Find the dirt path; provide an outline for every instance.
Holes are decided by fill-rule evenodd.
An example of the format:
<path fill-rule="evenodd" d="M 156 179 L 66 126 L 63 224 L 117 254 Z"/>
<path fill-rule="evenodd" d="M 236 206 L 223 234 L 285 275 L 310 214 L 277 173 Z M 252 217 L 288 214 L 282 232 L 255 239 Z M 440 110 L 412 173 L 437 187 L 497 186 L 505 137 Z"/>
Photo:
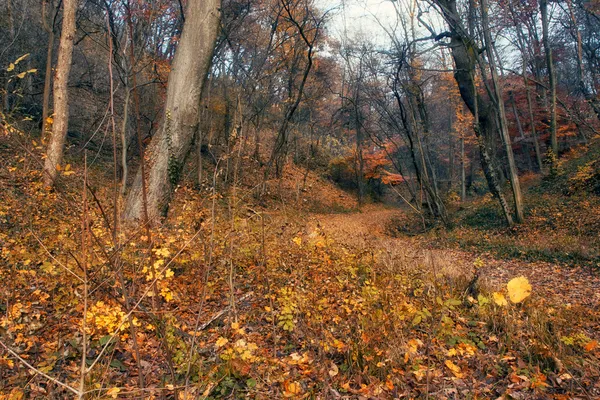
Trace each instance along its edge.
<path fill-rule="evenodd" d="M 503 286 L 511 279 L 518 276 L 526 276 L 532 285 L 534 293 L 538 295 L 550 306 L 566 307 L 587 320 L 586 328 L 587 334 L 600 340 L 600 275 L 592 272 L 587 268 L 569 267 L 543 262 L 528 262 L 520 260 L 499 260 L 488 254 L 479 254 L 453 249 L 434 249 L 427 246 L 417 238 L 402 237 L 397 239 L 386 234 L 386 227 L 392 218 L 404 211 L 377 206 L 366 206 L 361 213 L 341 214 L 314 214 L 308 225 L 320 227 L 325 234 L 333 238 L 338 242 L 364 249 L 374 249 L 397 253 L 402 253 L 418 262 L 430 257 L 445 265 L 450 264 L 464 273 L 473 270 L 473 262 L 478 256 L 484 261 L 485 265 L 481 272 L 481 283 L 490 289 L 496 290 Z"/>

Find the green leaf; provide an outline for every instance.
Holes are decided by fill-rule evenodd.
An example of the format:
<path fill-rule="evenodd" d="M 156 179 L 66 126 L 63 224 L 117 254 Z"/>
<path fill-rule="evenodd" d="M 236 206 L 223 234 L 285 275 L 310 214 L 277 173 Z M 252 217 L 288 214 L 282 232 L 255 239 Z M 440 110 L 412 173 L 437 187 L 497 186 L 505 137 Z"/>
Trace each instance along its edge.
<path fill-rule="evenodd" d="M 112 337 L 111 335 L 106 335 L 99 339 L 99 342 L 100 346 L 105 346 L 110 340 L 111 342 Z"/>
<path fill-rule="evenodd" d="M 125 366 L 121 361 L 117 359 L 113 359 L 110 364 L 110 366 L 114 368 L 118 368 L 121 372 L 126 371 L 126 367 Z"/>
<path fill-rule="evenodd" d="M 480 294 L 479 294 L 477 299 L 480 306 L 484 306 L 490 303 L 489 297 L 488 299 L 487 297 Z"/>
<path fill-rule="evenodd" d="M 246 381 L 246 385 L 248 388 L 252 388 L 256 387 L 257 383 L 255 379 L 253 378 L 251 378 Z"/>

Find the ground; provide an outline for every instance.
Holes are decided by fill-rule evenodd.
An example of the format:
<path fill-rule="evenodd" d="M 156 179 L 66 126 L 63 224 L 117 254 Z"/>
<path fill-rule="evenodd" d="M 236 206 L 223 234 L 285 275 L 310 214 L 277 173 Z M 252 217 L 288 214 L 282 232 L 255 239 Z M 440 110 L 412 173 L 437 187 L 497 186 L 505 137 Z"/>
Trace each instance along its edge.
<path fill-rule="evenodd" d="M 63 399 L 79 391 L 82 374 L 86 398 L 265 399 L 281 398 L 350 399 L 430 398 L 441 399 L 567 399 L 600 398 L 598 273 L 588 266 L 502 256 L 475 246 L 452 246 L 440 239 L 458 233 L 435 227 L 435 236 L 398 234 L 397 221 L 411 221 L 410 211 L 369 204 L 358 210 L 354 198 L 314 172 L 290 165 L 283 179 L 270 181 L 264 197 L 256 199 L 255 184 L 237 187 L 221 182 L 214 193 L 209 185 L 199 188 L 185 182 L 178 188 L 168 219 L 148 232 L 137 224 L 117 226 L 117 243 L 113 241 L 112 209 L 113 199 L 110 169 L 98 165 L 90 169 L 87 214 L 82 213 L 82 160 L 69 160 L 55 191 L 43 189 L 37 161 L 41 146 L 16 138 L 3 144 L 9 157 L 1 158 L 0 225 L 0 312 L 0 399 Z M 460 237 L 475 242 L 489 231 L 481 228 Z M 81 236 L 82 220 L 90 222 L 90 237 Z M 495 238 L 504 238 L 506 232 L 496 227 Z"/>
<path fill-rule="evenodd" d="M 389 251 L 400 250 L 412 253 L 414 257 L 424 258 L 429 257 L 456 265 L 459 270 L 471 271 L 474 260 L 481 257 L 485 263 L 480 272 L 480 280 L 488 291 L 496 291 L 514 276 L 526 276 L 531 283 L 536 293 L 546 301 L 549 306 L 567 306 L 584 316 L 589 316 L 588 334 L 600 341 L 600 316 L 597 312 L 600 308 L 600 276 L 596 270 L 581 266 L 568 266 L 539 261 L 531 262 L 516 259 L 510 260 L 497 259 L 491 254 L 462 251 L 455 249 L 438 249 L 417 238 L 405 236 L 390 236 L 389 227 L 407 211 L 378 205 L 368 205 L 360 212 L 348 214 L 333 214 L 313 215 L 312 225 L 322 226 L 324 232 L 333 236 L 341 243 L 351 243 L 362 249 L 385 249 Z"/>

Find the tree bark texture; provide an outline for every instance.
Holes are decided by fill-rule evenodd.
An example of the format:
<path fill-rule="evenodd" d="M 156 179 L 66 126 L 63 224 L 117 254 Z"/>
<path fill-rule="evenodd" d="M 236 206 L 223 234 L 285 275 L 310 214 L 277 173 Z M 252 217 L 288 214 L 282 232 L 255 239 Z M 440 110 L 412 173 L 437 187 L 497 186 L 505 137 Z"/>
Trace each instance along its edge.
<path fill-rule="evenodd" d="M 495 130 L 494 118 L 490 110 L 490 103 L 477 94 L 475 79 L 475 69 L 479 54 L 472 37 L 467 32 L 461 21 L 455 0 L 436 0 L 442 11 L 443 16 L 450 29 L 450 46 L 455 65 L 454 77 L 458 85 L 461 97 L 474 117 L 474 130 L 478 140 L 482 168 L 488 184 L 489 189 L 493 196 L 497 198 L 501 206 L 508 225 L 513 225 L 512 215 L 500 186 L 497 173 L 493 167 L 486 140 Z"/>
<path fill-rule="evenodd" d="M 74 43 L 74 38 L 76 30 L 76 22 L 77 0 L 63 0 L 63 17 L 56 69 L 53 85 L 54 94 L 53 98 L 54 108 L 54 117 L 52 133 L 48 147 L 46 157 L 44 168 L 44 182 L 46 186 L 53 186 L 58 172 L 57 167 L 61 164 L 63 157 L 65 140 L 67 134 L 69 114 L 68 93 L 68 81 L 71 68 Z"/>
<path fill-rule="evenodd" d="M 166 102 L 162 128 L 152 140 L 147 153 L 147 205 L 150 222 L 166 214 L 174 188 L 178 182 L 185 158 L 189 151 L 198 123 L 198 109 L 205 79 L 210 67 L 220 19 L 220 0 L 194 0 L 189 2 L 186 12 L 186 20 L 169 77 Z M 142 174 L 139 170 L 128 196 L 123 217 L 128 220 L 139 219 L 143 217 L 143 199 Z"/>

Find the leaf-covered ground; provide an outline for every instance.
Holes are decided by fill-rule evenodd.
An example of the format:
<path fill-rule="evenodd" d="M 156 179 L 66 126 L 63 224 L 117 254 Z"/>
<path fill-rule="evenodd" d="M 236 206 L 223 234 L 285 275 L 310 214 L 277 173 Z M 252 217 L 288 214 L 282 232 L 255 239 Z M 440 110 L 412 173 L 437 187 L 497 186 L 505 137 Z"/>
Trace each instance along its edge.
<path fill-rule="evenodd" d="M 71 398 L 83 387 L 86 398 L 260 398 L 378 399 L 401 398 L 472 399 L 478 398 L 559 399 L 600 397 L 598 306 L 599 278 L 587 269 L 548 264 L 497 260 L 488 254 L 428 248 L 424 239 L 388 236 L 388 226 L 403 212 L 369 205 L 361 212 L 327 214 L 307 211 L 333 208 L 345 195 L 311 174 L 309 186 L 274 204 L 251 204 L 252 194 L 249 189 L 225 187 L 217 192 L 180 187 L 169 220 L 148 232 L 140 226 L 120 226 L 116 241 L 112 238 L 111 189 L 102 169 L 92 167 L 88 195 L 90 237 L 82 239 L 82 169 L 76 165 L 65 172 L 59 189 L 52 194 L 43 189 L 35 160 L 21 155 L 2 159 L 0 304 L 0 397 L 5 398 Z M 522 279 L 509 291 L 506 283 L 523 275 L 531 285 L 531 295 Z M 315 203 L 326 190 L 327 205 Z M 348 201 L 337 209 L 349 211 Z M 291 189 L 299 185 L 289 178 Z"/>

